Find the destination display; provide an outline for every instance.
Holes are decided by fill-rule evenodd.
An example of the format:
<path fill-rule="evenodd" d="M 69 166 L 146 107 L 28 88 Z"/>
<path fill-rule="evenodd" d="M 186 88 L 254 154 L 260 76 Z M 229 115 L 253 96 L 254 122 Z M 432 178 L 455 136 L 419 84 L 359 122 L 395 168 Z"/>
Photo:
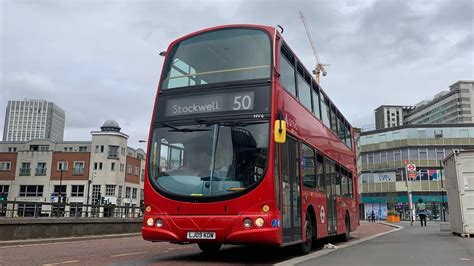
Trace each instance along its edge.
<path fill-rule="evenodd" d="M 199 96 L 187 97 L 168 99 L 166 102 L 165 117 L 188 115 L 207 113 L 211 113 L 235 111 L 250 111 L 254 110 L 255 92 L 253 91 L 238 91 L 240 92 L 210 94 Z"/>

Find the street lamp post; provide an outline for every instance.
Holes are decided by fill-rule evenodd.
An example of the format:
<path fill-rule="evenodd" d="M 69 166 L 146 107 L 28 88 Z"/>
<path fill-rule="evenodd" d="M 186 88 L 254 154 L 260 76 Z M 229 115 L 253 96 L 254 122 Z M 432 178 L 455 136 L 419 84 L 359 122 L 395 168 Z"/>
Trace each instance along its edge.
<path fill-rule="evenodd" d="M 63 169 L 63 164 L 61 164 L 60 171 L 60 180 L 58 196 L 57 214 L 57 217 L 61 216 L 60 215 L 61 206 L 60 203 L 62 203 L 62 185 Z"/>
<path fill-rule="evenodd" d="M 440 166 L 440 170 L 441 186 L 442 205 L 441 207 L 442 209 L 443 222 L 446 222 L 445 213 L 445 208 L 444 195 L 445 193 L 444 188 L 443 173 L 442 175 L 443 171 L 442 160 L 439 161 Z"/>
<path fill-rule="evenodd" d="M 96 173 L 94 170 L 92 177 L 92 179 L 90 179 L 88 177 L 88 186 L 87 190 L 86 207 L 86 217 L 88 217 L 88 213 L 90 200 L 90 186 L 92 182 L 93 181 L 91 180 L 95 177 Z"/>

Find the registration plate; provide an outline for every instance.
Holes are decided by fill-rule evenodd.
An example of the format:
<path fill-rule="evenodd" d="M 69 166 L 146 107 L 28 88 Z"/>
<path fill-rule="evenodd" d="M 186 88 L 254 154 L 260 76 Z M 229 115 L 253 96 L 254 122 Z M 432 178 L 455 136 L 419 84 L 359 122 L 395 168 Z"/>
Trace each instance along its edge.
<path fill-rule="evenodd" d="M 214 232 L 188 232 L 187 234 L 187 238 L 190 239 L 216 239 L 216 233 Z"/>

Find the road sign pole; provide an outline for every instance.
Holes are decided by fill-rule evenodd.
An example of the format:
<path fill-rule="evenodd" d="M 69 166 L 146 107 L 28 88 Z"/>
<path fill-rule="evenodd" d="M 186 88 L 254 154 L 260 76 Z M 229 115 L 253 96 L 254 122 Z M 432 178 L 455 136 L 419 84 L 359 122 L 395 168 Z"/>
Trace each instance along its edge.
<path fill-rule="evenodd" d="M 409 180 L 410 176 L 409 178 L 408 172 L 408 168 L 406 165 L 405 169 L 407 184 L 407 194 L 408 198 L 409 210 L 410 224 L 412 227 L 413 223 L 413 210 L 412 206 L 413 204 L 412 199 L 411 184 L 411 180 Z"/>

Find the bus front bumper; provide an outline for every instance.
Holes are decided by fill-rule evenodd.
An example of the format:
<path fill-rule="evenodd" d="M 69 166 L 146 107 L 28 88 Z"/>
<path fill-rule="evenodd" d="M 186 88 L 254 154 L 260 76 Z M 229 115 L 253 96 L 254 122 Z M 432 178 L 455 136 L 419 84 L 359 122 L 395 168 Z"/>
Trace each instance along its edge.
<path fill-rule="evenodd" d="M 154 241 L 162 241 L 180 243 L 206 243 L 241 244 L 252 244 L 281 245 L 282 241 L 281 224 L 277 217 L 272 217 L 273 215 L 266 214 L 262 215 L 210 216 L 178 216 L 146 215 L 142 229 L 142 235 L 145 240 Z M 192 239 L 188 238 L 188 232 L 210 232 L 214 233 L 215 239 Z M 258 218 L 264 218 L 264 223 L 262 227 L 257 227 L 254 221 Z M 252 223 L 250 228 L 244 228 L 243 221 L 247 218 L 251 219 Z M 159 228 L 156 224 L 157 219 L 161 219 L 163 225 Z M 153 223 L 150 227 L 146 221 L 153 218 Z"/>

